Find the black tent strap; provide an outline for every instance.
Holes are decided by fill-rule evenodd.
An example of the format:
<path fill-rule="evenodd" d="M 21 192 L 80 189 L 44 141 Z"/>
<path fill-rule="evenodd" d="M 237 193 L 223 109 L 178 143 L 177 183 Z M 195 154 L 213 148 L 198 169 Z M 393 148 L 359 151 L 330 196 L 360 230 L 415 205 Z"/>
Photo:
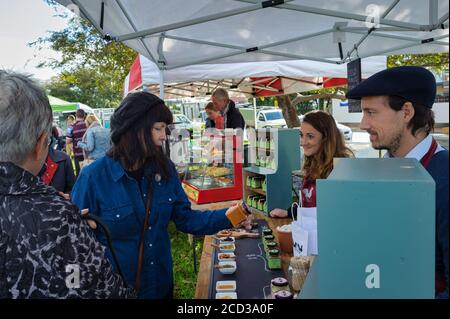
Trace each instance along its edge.
<path fill-rule="evenodd" d="M 435 39 L 433 38 L 427 38 L 429 39 L 425 39 L 421 41 L 422 44 L 429 43 L 435 41 Z"/>
<path fill-rule="evenodd" d="M 104 19 L 104 10 L 105 4 L 102 0 L 101 7 L 100 23 L 100 28 L 103 29 Z"/>
<path fill-rule="evenodd" d="M 266 0 L 268 1 L 264 1 L 260 4 L 262 4 L 262 8 L 263 8 L 271 7 L 279 5 L 286 3 L 285 2 L 284 0 Z"/>

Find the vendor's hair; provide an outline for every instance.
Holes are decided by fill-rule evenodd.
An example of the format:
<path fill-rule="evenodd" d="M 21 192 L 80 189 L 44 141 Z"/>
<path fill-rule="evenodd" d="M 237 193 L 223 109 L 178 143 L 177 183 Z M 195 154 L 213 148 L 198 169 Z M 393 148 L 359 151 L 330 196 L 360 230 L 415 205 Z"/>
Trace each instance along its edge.
<path fill-rule="evenodd" d="M 227 90 L 226 90 L 222 88 L 217 88 L 212 94 L 212 96 L 220 100 L 229 100 L 229 96 Z"/>
<path fill-rule="evenodd" d="M 209 102 L 205 107 L 205 110 L 209 110 L 207 109 L 214 111 L 216 111 L 217 113 L 218 110 L 215 106 L 213 102 Z"/>
<path fill-rule="evenodd" d="M 162 150 L 153 143 L 152 134 L 153 125 L 157 122 L 163 122 L 168 125 L 173 122 L 173 117 L 169 108 L 162 103 L 158 103 L 149 108 L 149 110 L 135 121 L 126 132 L 121 135 L 117 143 L 112 140 L 112 146 L 106 154 L 116 160 L 120 161 L 126 170 L 130 170 L 136 166 L 142 167 L 146 162 L 150 161 L 155 164 L 156 173 L 160 174 L 163 179 L 168 179 L 170 175 L 170 169 L 169 165 L 170 159 Z M 126 103 L 142 103 L 142 100 L 150 104 L 154 102 L 149 93 L 143 92 L 139 92 L 128 96 L 122 101 L 121 106 Z M 142 95 L 142 99 L 133 99 L 137 94 Z M 128 107 L 133 107 L 133 105 L 128 105 Z"/>
<path fill-rule="evenodd" d="M 39 138 L 44 133 L 51 134 L 51 131 L 53 119 L 52 110 L 44 90 L 40 87 L 36 81 L 32 80 L 29 76 L 13 72 L 0 70 L 0 161 L 21 164 L 34 149 Z"/>
<path fill-rule="evenodd" d="M 432 109 L 419 103 L 412 102 L 408 100 L 398 96 L 388 96 L 388 104 L 392 109 L 396 111 L 400 111 L 406 102 L 411 102 L 415 111 L 414 115 L 407 127 L 412 129 L 412 136 L 420 129 L 424 129 L 428 135 L 434 128 L 435 121 L 434 118 L 434 113 Z"/>
<path fill-rule="evenodd" d="M 312 179 L 319 179 L 328 177 L 333 168 L 333 158 L 338 157 L 353 157 L 354 155 L 352 151 L 345 145 L 344 138 L 339 130 L 333 117 L 325 111 L 311 111 L 306 114 L 303 119 L 303 123 L 307 123 L 322 134 L 322 141 L 319 151 L 315 155 L 304 157 L 303 174 Z"/>

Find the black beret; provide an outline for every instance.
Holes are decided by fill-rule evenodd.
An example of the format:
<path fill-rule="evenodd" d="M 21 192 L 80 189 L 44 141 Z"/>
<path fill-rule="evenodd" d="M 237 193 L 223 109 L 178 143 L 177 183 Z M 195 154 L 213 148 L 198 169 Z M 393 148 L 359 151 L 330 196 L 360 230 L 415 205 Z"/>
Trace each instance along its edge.
<path fill-rule="evenodd" d="M 111 139 L 114 143 L 118 143 L 120 141 L 120 137 L 139 119 L 143 117 L 153 106 L 160 104 L 164 105 L 164 101 L 152 94 L 147 92 L 137 92 L 130 94 L 123 100 L 118 108 L 114 112 L 110 120 L 111 132 Z"/>
<path fill-rule="evenodd" d="M 399 96 L 411 102 L 418 103 L 431 108 L 434 103 L 436 94 L 436 81 L 434 75 L 429 71 L 423 67 L 409 66 L 402 66 L 384 70 L 377 73 L 368 78 L 352 89 L 346 94 L 346 98 L 359 100 L 363 97 L 370 96 Z"/>

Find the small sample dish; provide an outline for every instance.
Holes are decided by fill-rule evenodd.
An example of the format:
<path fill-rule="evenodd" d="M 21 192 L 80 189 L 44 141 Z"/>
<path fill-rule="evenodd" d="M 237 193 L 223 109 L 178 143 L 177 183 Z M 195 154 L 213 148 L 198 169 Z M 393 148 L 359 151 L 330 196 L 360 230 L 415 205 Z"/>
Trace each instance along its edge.
<path fill-rule="evenodd" d="M 233 274 L 236 270 L 237 266 L 235 261 L 223 261 L 219 262 L 219 271 L 223 274 Z"/>
<path fill-rule="evenodd" d="M 219 292 L 235 292 L 236 290 L 236 281 L 217 281 L 216 284 L 216 291 Z"/>
<path fill-rule="evenodd" d="M 236 257 L 234 253 L 230 252 L 232 253 L 219 253 L 217 254 L 219 262 L 220 261 L 230 261 L 235 260 Z"/>
<path fill-rule="evenodd" d="M 229 237 L 220 238 L 220 243 L 225 243 L 223 244 L 229 243 L 233 243 L 235 242 L 235 238 L 233 237 L 227 236 Z"/>
<path fill-rule="evenodd" d="M 234 243 L 221 243 L 219 246 L 221 252 L 234 252 L 236 247 Z"/>
<path fill-rule="evenodd" d="M 237 299 L 237 293 L 235 292 L 220 292 L 216 293 L 216 299 Z"/>

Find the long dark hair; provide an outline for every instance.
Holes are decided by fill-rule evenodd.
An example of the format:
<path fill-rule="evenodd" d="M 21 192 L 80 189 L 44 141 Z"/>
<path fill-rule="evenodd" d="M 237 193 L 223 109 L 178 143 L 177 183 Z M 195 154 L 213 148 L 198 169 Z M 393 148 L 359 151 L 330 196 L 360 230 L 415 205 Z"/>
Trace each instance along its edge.
<path fill-rule="evenodd" d="M 140 168 L 149 161 L 154 163 L 156 173 L 160 174 L 163 179 L 168 179 L 170 175 L 169 159 L 162 149 L 154 144 L 152 138 L 152 131 L 153 127 L 156 122 L 163 122 L 168 125 L 173 122 L 173 117 L 171 112 L 164 102 L 154 95 L 147 92 L 136 92 L 128 95 L 122 102 L 111 119 L 111 132 L 112 146 L 106 154 L 116 160 L 120 161 L 126 170 L 131 170 L 137 167 Z"/>
<path fill-rule="evenodd" d="M 322 134 L 322 143 L 318 153 L 312 156 L 305 157 L 303 168 L 303 173 L 313 179 L 324 178 L 328 177 L 333 167 L 333 157 L 353 157 L 354 155 L 352 151 L 346 146 L 342 135 L 338 128 L 334 119 L 331 115 L 323 111 L 311 111 L 304 116 L 303 123 L 305 122 L 309 124 Z"/>

